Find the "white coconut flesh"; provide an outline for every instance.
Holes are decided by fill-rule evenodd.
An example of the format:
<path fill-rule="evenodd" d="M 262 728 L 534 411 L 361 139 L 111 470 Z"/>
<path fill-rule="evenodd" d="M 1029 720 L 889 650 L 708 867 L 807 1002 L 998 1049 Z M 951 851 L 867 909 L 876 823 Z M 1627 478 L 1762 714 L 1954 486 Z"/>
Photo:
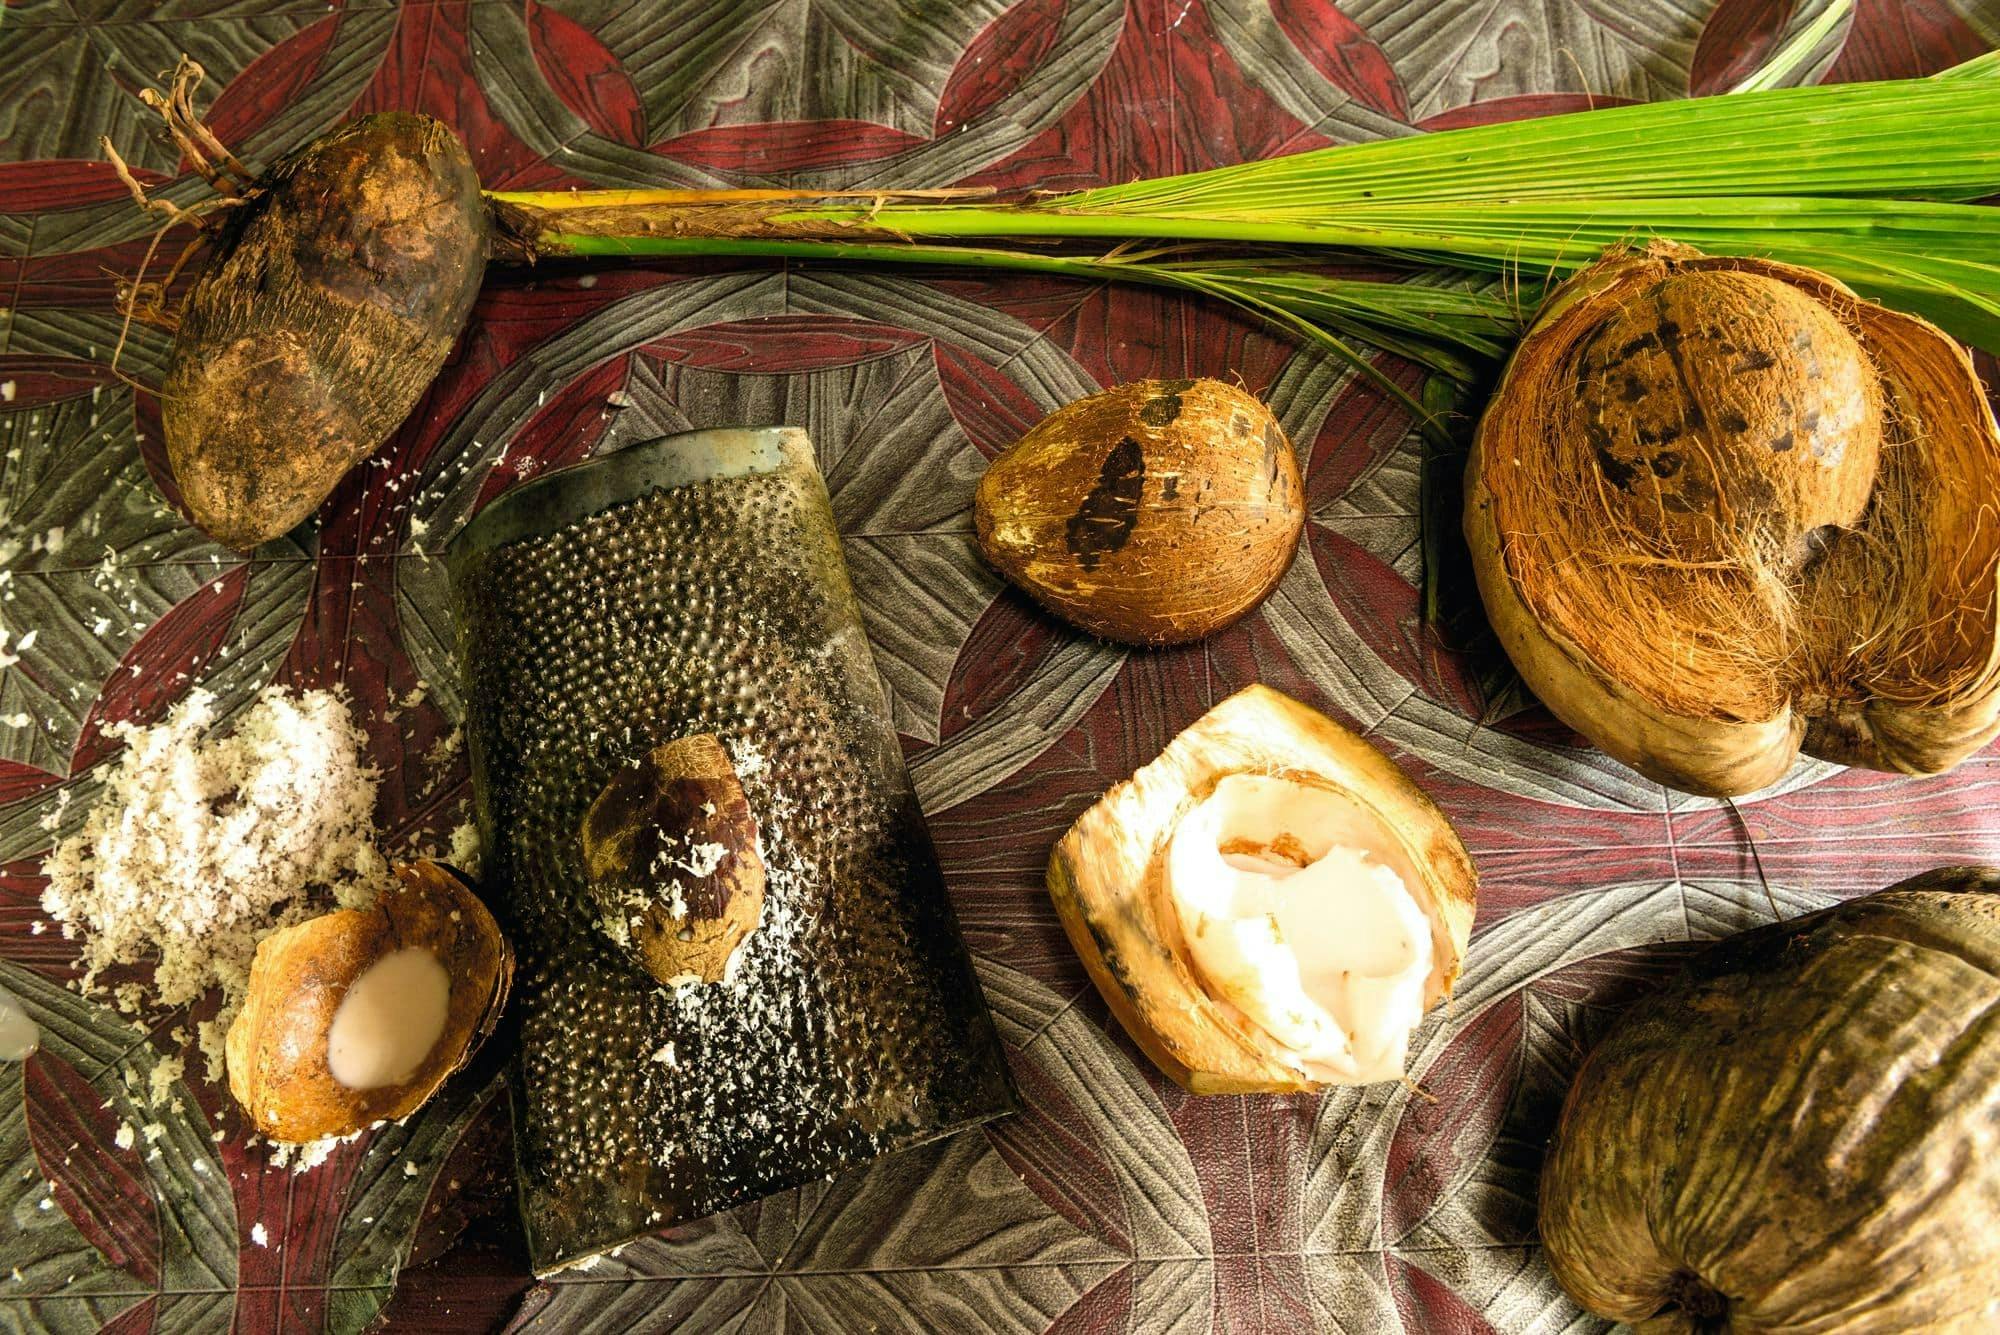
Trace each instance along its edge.
<path fill-rule="evenodd" d="M 1368 813 L 1337 791 L 1273 776 L 1239 774 L 1227 776 L 1176 825 L 1167 854 L 1167 884 L 1194 967 L 1213 996 L 1232 1005 L 1284 1047 L 1292 1062 L 1313 1077 L 1358 1082 L 1397 1079 L 1403 1074 L 1409 1036 L 1423 1016 L 1434 960 L 1433 930 L 1424 908 L 1379 846 L 1380 835 Z"/>
<path fill-rule="evenodd" d="M 443 1035 L 449 1012 L 451 978 L 434 953 L 419 946 L 393 950 L 371 965 L 351 985 L 337 1008 L 328 1031 L 328 1071 L 339 1084 L 356 1091 L 403 1084 L 414 1078 Z"/>

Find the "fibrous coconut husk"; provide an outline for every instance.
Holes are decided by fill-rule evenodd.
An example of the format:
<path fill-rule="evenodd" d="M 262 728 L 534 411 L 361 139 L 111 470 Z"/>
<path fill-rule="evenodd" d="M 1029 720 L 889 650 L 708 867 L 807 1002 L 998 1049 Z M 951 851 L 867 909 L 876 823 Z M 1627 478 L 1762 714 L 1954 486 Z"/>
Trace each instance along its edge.
<path fill-rule="evenodd" d="M 1660 994 L 1638 1001 L 1589 1055 L 1571 1088 L 1541 1177 L 1540 1235 L 1561 1286 L 1592 1312 L 1650 1335 L 1790 1331 L 1837 1335 L 1892 1331 L 1969 1332 L 2000 1329 L 2000 945 L 2000 869 L 1942 868 L 1846 904 L 1737 935 L 1709 948 Z"/>
<path fill-rule="evenodd" d="M 1919 774 L 1946 770 L 2000 732 L 1995 572 L 2000 563 L 2000 520 L 1990 499 L 2000 478 L 2000 437 L 1966 352 L 1929 323 L 1862 300 L 1831 278 L 1795 266 L 1660 247 L 1607 259 L 1560 287 L 1522 343 L 1479 427 L 1467 478 L 1466 529 L 1487 614 L 1526 682 L 1558 716 L 1606 751 L 1661 782 L 1702 794 L 1744 794 L 1777 780 L 1801 751 L 1838 762 Z"/>

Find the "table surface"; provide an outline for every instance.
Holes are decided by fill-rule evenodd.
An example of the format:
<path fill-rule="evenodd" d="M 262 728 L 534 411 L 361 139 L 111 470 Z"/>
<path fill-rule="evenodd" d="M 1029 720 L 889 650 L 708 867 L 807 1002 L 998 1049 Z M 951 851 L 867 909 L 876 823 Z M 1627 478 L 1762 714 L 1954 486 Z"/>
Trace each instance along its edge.
<path fill-rule="evenodd" d="M 489 1328 L 511 1321 L 546 1330 L 897 1329 L 1554 1331 L 1597 1327 L 1558 1293 L 1535 1250 L 1535 1168 L 1566 1078 L 1617 1007 L 1670 969 L 1693 941 L 1871 889 L 1928 866 L 2000 855 L 1992 753 L 1939 780 L 1904 780 L 1810 763 L 1736 808 L 1665 792 L 1594 753 L 1514 692 L 1486 636 L 1432 634 L 1418 622 L 1417 463 L 1403 415 L 1339 367 L 1207 302 L 1047 279 L 742 263 L 493 273 L 450 364 L 388 448 L 337 488 L 315 526 L 239 559 L 184 526 L 172 505 L 157 419 L 164 336 L 137 328 L 114 368 L 116 275 L 136 269 L 149 232 L 96 147 L 108 133 L 146 181 L 185 205 L 201 194 L 130 93 L 185 50 L 207 66 L 214 130 L 256 164 L 357 111 L 415 107 L 458 127 L 490 185 L 1090 185 L 1419 130 L 1722 89 L 1820 8 L 1787 0 L 954 0 L 728 0 L 724 3 L 8 0 L 0 38 L 0 614 L 19 660 L 0 672 L 0 977 L 49 1021 L 45 1051 L 0 1079 L 0 1326 L 59 1329 Z M 510 1211 L 506 1114 L 491 1056 L 418 1117 L 301 1175 L 269 1166 L 215 1090 L 190 1075 L 156 1142 L 116 1146 L 135 1080 L 177 1051 L 175 1015 L 136 1031 L 64 995 L 72 950 L 39 923 L 46 814 L 71 830 L 115 748 L 106 721 L 155 718 L 198 684 L 235 709 L 270 681 L 351 691 L 384 775 L 379 819 L 398 851 L 438 845 L 468 807 L 437 547 L 475 508 L 524 476 L 647 436 L 736 421 L 804 425 L 821 449 L 854 578 L 950 886 L 1028 1107 L 1022 1115 L 632 1247 L 590 1271 L 532 1285 Z M 1253 680 L 1293 693 L 1368 733 L 1451 815 L 1483 872 L 1478 928 L 1459 994 L 1414 1045 L 1415 1089 L 1394 1085 L 1308 1097 L 1188 1097 L 1154 1073 L 1112 1022 L 1059 930 L 1039 878 L 1049 845 L 1084 807 L 1223 695 Z M 1305 461 L 1312 518 L 1297 562 L 1262 611 L 1202 646 L 1136 654 L 1081 638 L 1034 611 L 977 560 L 967 509 L 982 464 L 1056 404 L 1131 377 L 1233 375 L 1271 402 Z M 1842 46 L 1812 73 L 1848 80 L 1929 72 L 2000 43 L 2000 0 L 1862 0 Z"/>

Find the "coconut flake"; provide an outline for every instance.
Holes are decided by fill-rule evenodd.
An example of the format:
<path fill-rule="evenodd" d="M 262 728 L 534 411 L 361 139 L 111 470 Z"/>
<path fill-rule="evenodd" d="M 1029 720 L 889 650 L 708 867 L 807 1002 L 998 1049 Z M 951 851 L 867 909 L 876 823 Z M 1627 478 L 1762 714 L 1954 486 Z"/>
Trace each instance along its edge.
<path fill-rule="evenodd" d="M 211 1080 L 220 1076 L 226 1028 L 240 1007 L 256 945 L 266 935 L 323 909 L 329 896 L 344 904 L 367 903 L 390 879 L 371 823 L 378 776 L 362 759 L 365 740 L 342 696 L 323 690 L 294 695 L 274 686 L 263 692 L 226 735 L 210 735 L 217 711 L 213 695 L 197 689 L 159 725 L 108 724 L 104 733 L 127 744 L 79 833 L 58 843 L 42 866 L 49 879 L 42 905 L 83 946 L 81 991 L 103 993 L 98 976 L 116 964 L 151 964 L 148 978 L 113 990 L 121 1010 L 182 1005 L 219 986 L 224 997 L 220 1013 L 196 1028 Z"/>

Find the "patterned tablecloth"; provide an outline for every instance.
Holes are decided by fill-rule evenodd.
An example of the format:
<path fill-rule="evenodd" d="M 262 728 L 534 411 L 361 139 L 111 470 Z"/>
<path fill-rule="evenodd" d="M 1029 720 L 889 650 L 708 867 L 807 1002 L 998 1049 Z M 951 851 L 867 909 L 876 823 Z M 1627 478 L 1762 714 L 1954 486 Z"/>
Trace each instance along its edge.
<path fill-rule="evenodd" d="M 1810 763 L 1737 809 L 1664 792 L 1591 751 L 1512 690 L 1488 639 L 1463 630 L 1447 644 L 1418 624 L 1417 463 L 1403 414 L 1343 369 L 1214 304 L 1047 279 L 737 263 L 495 273 L 446 371 L 387 449 L 338 488 L 315 525 L 241 560 L 184 525 L 170 502 L 155 395 L 166 339 L 137 327 L 114 369 L 116 275 L 135 270 L 149 232 L 96 147 L 107 133 L 170 200 L 200 195 L 131 92 L 188 51 L 209 69 L 214 130 L 256 163 L 357 111 L 416 107 L 457 126 L 492 186 L 959 183 L 1076 187 L 1334 143 L 1722 88 L 1820 9 L 1786 0 L 718 0 L 390 3 L 379 0 L 9 0 L 0 21 L 0 623 L 12 638 L 0 684 L 0 978 L 50 1022 L 44 1053 L 0 1071 L 0 1327 L 70 1329 L 358 1328 L 381 1316 L 457 1330 L 514 1321 L 539 1329 L 1520 1331 L 1595 1328 L 1556 1290 L 1536 1252 L 1532 1203 L 1537 1162 L 1566 1078 L 1615 1010 L 1702 939 L 1951 861 L 2000 856 L 1992 754 L 1941 780 L 1907 781 Z M 468 802 L 438 546 L 478 506 L 535 472 L 665 431 L 732 422 L 793 422 L 816 440 L 909 759 L 1028 1107 L 1023 1115 L 667 1236 L 550 1284 L 528 1282 L 508 1201 L 505 1103 L 489 1060 L 411 1122 L 297 1176 L 243 1147 L 225 1098 L 191 1078 L 155 1140 L 117 1146 L 135 1082 L 177 1049 L 178 1016 L 137 1031 L 63 993 L 73 951 L 41 925 L 39 862 L 56 829 L 73 829 L 113 748 L 106 721 L 155 718 L 198 683 L 235 708 L 270 681 L 351 691 L 384 774 L 379 817 L 399 850 L 441 842 Z M 1415 1043 L 1417 1082 L 1310 1097 L 1188 1097 L 1155 1074 L 1111 1021 L 1060 932 L 1039 880 L 1049 845 L 1081 809 L 1225 693 L 1261 679 L 1365 730 L 1450 813 L 1484 873 L 1478 929 L 1460 993 Z M 1261 612 L 1206 645 L 1136 654 L 1072 635 L 1005 588 L 975 555 L 967 506 L 984 462 L 1055 405 L 1124 378 L 1235 375 L 1273 405 L 1306 464 L 1312 521 L 1295 566 Z M 1862 0 L 1842 46 L 1813 72 L 1837 80 L 1923 73 L 2000 43 L 1996 0 Z"/>

